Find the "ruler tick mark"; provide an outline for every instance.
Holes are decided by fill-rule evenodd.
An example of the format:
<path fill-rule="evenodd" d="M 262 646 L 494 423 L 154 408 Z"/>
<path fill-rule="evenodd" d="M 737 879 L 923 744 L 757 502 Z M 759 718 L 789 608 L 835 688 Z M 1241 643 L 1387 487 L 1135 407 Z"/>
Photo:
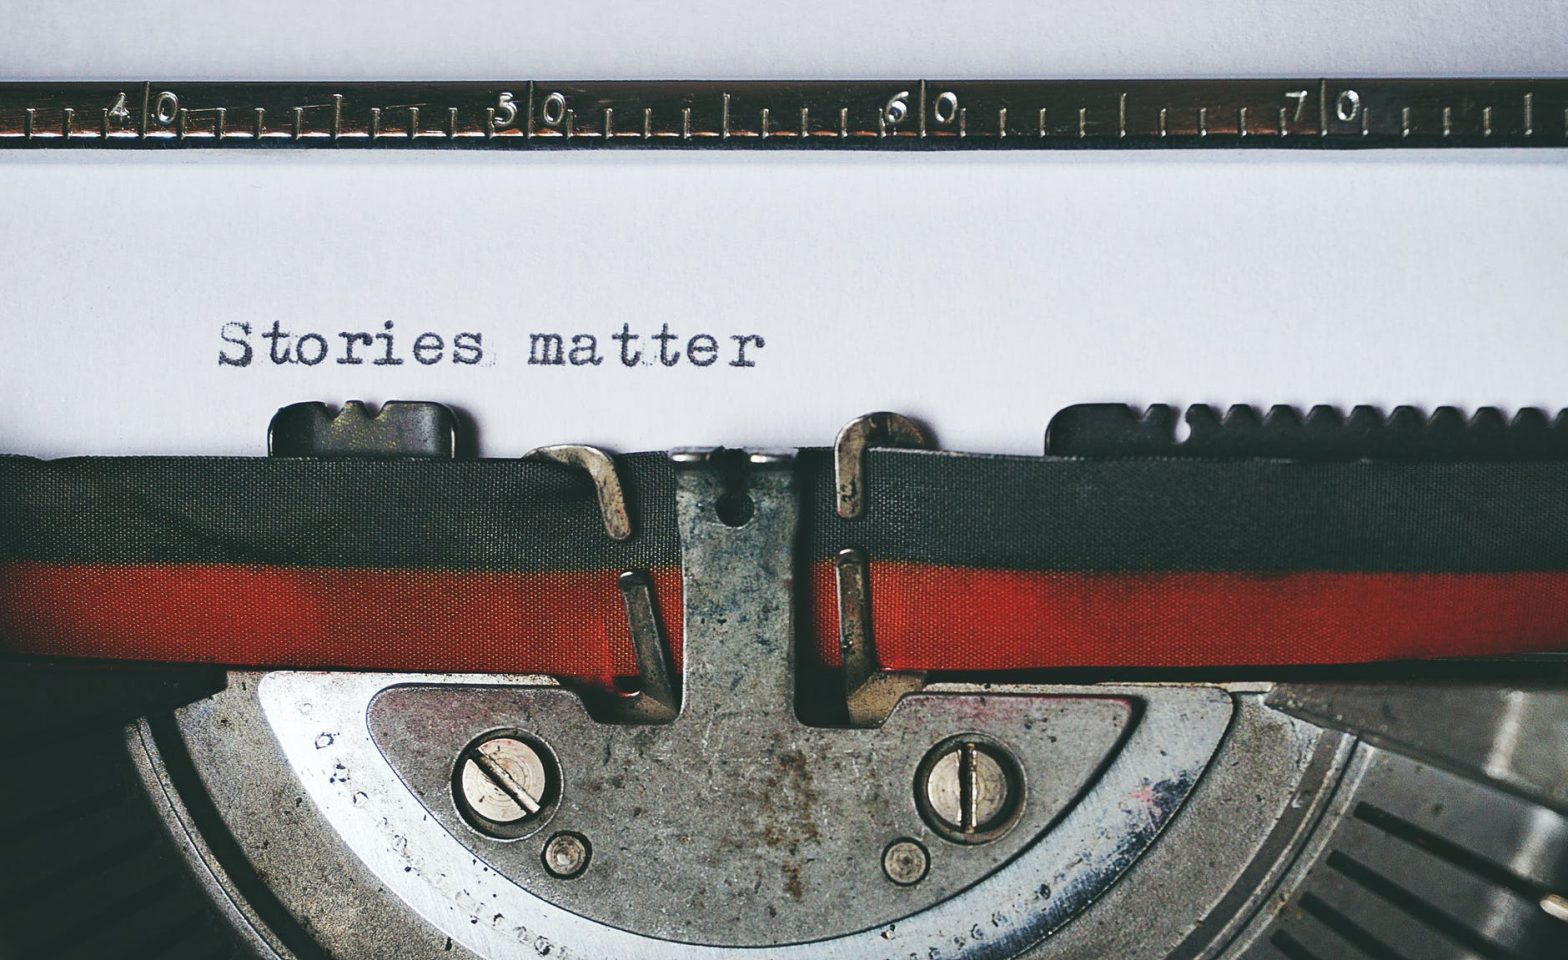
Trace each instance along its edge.
<path fill-rule="evenodd" d="M 1411 132 L 1411 125 L 1410 120 L 1411 114 L 1411 110 L 1409 106 L 1404 106 L 1401 111 L 1401 137 L 1408 138 Z"/>
<path fill-rule="evenodd" d="M 1161 138 L 1167 137 L 1167 118 L 1168 108 L 1162 107 L 1159 112 L 1158 117 L 1158 133 Z"/>
<path fill-rule="evenodd" d="M 185 140 L 188 134 L 189 109 L 181 108 L 177 111 L 176 118 L 176 125 L 177 139 L 181 141 Z"/>
<path fill-rule="evenodd" d="M 62 136 L 69 139 L 72 135 L 74 122 L 74 108 L 67 107 L 63 109 L 62 124 Z"/>
<path fill-rule="evenodd" d="M 1278 136 L 1282 138 L 1288 136 L 1287 113 L 1286 108 L 1282 107 L 1278 111 L 1277 131 Z"/>
<path fill-rule="evenodd" d="M 1369 135 L 1370 111 L 1370 106 L 1363 105 L 1361 111 L 1361 135 L 1364 137 Z"/>
<path fill-rule="evenodd" d="M 296 141 L 301 139 L 303 134 L 303 118 L 304 108 L 296 105 L 293 109 L 293 124 L 292 133 L 293 137 Z"/>
<path fill-rule="evenodd" d="M 419 129 L 420 108 L 416 106 L 409 106 L 409 124 L 407 134 L 408 139 L 412 140 L 418 138 L 420 134 Z"/>
<path fill-rule="evenodd" d="M 29 107 L 25 109 L 23 121 L 23 127 L 24 139 L 28 140 L 32 140 L 34 136 L 34 129 L 36 113 L 36 108 Z"/>
<path fill-rule="evenodd" d="M 1528 137 L 1533 135 L 1533 92 L 1526 92 L 1523 96 L 1524 135 Z"/>
<path fill-rule="evenodd" d="M 682 107 L 682 140 L 689 140 L 691 136 L 691 111 L 690 107 Z"/>
<path fill-rule="evenodd" d="M 496 112 L 496 108 L 492 107 L 487 107 L 486 112 L 486 116 L 485 139 L 492 139 L 496 134 L 495 116 Z"/>
<path fill-rule="evenodd" d="M 1443 136 L 1446 137 L 1450 136 L 1452 131 L 1452 106 L 1444 106 L 1442 115 L 1443 119 Z"/>
<path fill-rule="evenodd" d="M 959 112 L 959 137 L 964 139 L 967 135 L 967 108 L 960 107 Z"/>
<path fill-rule="evenodd" d="M 254 109 L 254 135 L 255 139 L 260 140 L 263 136 L 265 132 L 265 108 L 258 107 Z M 379 116 L 379 110 L 373 110 L 372 127 L 374 137 L 375 123 Z"/>
<path fill-rule="evenodd" d="M 766 139 L 769 135 L 769 109 L 765 107 L 761 109 L 759 124 L 760 137 Z"/>
<path fill-rule="evenodd" d="M 1238 108 L 1238 136 L 1244 138 L 1248 135 L 1247 124 L 1247 107 L 1243 106 Z"/>
<path fill-rule="evenodd" d="M 1007 135 L 1007 109 L 1005 106 L 998 109 L 998 137 L 1005 139 Z"/>
<path fill-rule="evenodd" d="M 613 138 L 613 108 L 606 107 L 603 112 L 603 137 L 607 141 Z"/>
<path fill-rule="evenodd" d="M 336 140 L 341 136 L 342 118 L 342 108 L 343 98 L 341 94 L 334 93 L 332 97 L 333 115 L 331 129 L 331 139 Z M 453 125 L 455 131 L 455 108 L 453 108 Z"/>
<path fill-rule="evenodd" d="M 370 137 L 373 141 L 381 137 L 380 126 L 382 111 L 381 107 L 372 107 L 370 113 L 370 126 L 369 124 Z M 257 136 L 261 137 L 260 128 L 260 119 L 261 109 L 257 108 L 258 118 L 257 122 L 258 126 L 258 131 Z"/>
<path fill-rule="evenodd" d="M 927 135 L 927 81 L 921 79 L 918 85 L 918 99 L 919 117 L 918 134 L 921 139 L 925 139 Z"/>
<path fill-rule="evenodd" d="M 1119 97 L 1118 108 L 1118 134 L 1119 138 L 1126 138 L 1127 100 L 1127 92 L 1122 92 Z"/>
<path fill-rule="evenodd" d="M 848 108 L 841 108 L 839 118 L 839 137 L 843 139 L 848 137 Z"/>
<path fill-rule="evenodd" d="M 722 96 L 721 125 L 721 139 L 728 139 L 730 136 L 730 105 L 731 97 L 729 93 L 725 92 Z"/>
<path fill-rule="evenodd" d="M 1081 106 L 1078 111 L 1078 137 L 1081 139 L 1086 136 L 1086 126 L 1087 106 Z"/>
<path fill-rule="evenodd" d="M 1208 136 L 1207 119 L 1207 107 L 1200 107 L 1198 111 L 1198 130 L 1200 138 Z"/>
<path fill-rule="evenodd" d="M 1043 137 L 1047 136 L 1047 108 L 1042 107 L 1039 109 L 1038 122 L 1039 137 Z"/>
<path fill-rule="evenodd" d="M 1489 138 L 1492 134 L 1492 122 L 1493 108 L 1487 105 L 1483 110 L 1483 135 Z"/>
<path fill-rule="evenodd" d="M 455 107 L 448 107 L 448 122 L 446 132 L 448 139 L 455 139 L 457 135 L 458 121 L 457 123 L 458 109 Z M 335 140 L 337 136 L 336 130 L 333 135 Z"/>
<path fill-rule="evenodd" d="M 803 105 L 800 110 L 800 135 L 803 139 L 809 137 L 809 109 Z"/>
<path fill-rule="evenodd" d="M 568 108 L 565 118 L 565 138 L 569 140 L 574 136 L 574 132 L 575 111 Z"/>
<path fill-rule="evenodd" d="M 217 140 L 222 141 L 226 136 L 226 107 L 217 107 L 214 125 L 214 135 Z"/>
<path fill-rule="evenodd" d="M 652 107 L 645 107 L 643 113 L 643 119 L 642 138 L 645 140 L 650 139 L 652 135 L 651 126 Z"/>

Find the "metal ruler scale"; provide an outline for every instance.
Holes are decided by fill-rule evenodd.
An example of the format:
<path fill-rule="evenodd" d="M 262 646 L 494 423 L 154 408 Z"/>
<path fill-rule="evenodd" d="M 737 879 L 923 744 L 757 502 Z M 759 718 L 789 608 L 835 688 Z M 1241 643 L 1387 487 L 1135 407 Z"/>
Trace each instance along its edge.
<path fill-rule="evenodd" d="M 578 149 L 606 148 L 929 149 L 1508 147 L 1568 146 L 1568 78 L 1468 79 L 1338 79 L 743 82 L 548 81 L 345 83 L 158 82 L 0 83 L 0 148 L 141 148 L 230 147 Z"/>

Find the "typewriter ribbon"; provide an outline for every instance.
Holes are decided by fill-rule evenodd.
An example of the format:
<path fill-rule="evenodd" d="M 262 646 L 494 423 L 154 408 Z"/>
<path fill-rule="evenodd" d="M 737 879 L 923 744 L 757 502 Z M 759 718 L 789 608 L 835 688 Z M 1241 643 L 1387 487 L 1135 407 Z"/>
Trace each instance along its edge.
<path fill-rule="evenodd" d="M 845 520 L 832 451 L 804 450 L 795 461 L 803 489 L 798 588 L 806 648 L 831 668 L 840 663 L 835 557 L 846 548 L 864 552 L 876 653 L 887 671 L 986 672 L 1064 668 L 1262 667 L 1515 654 L 1563 649 L 1568 629 L 1568 463 L 1552 426 L 1546 448 L 1492 451 L 1480 459 L 1281 459 L 1187 456 L 990 457 L 913 449 L 865 448 L 864 514 Z M 674 523 L 674 465 L 665 454 L 629 454 L 613 461 L 637 527 L 623 540 L 606 535 L 601 491 L 583 470 L 549 461 L 325 457 L 1 459 L 0 640 L 9 653 L 239 666 L 555 674 L 602 683 L 638 674 L 617 577 L 627 570 L 645 572 L 678 664 L 682 621 L 680 546 Z M 1058 417 L 1062 437 L 1081 408 Z"/>

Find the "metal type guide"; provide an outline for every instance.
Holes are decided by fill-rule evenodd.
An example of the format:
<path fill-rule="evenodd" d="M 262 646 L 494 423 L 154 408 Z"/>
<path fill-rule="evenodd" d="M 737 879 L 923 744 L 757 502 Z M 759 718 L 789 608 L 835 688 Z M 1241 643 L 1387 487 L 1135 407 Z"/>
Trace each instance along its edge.
<path fill-rule="evenodd" d="M 1435 147 L 1559 147 L 1568 145 L 1568 78 L 1460 79 L 1282 78 L 1225 80 L 1017 80 L 756 81 L 210 82 L 0 83 L 0 145 L 19 148 L 290 147 L 543 149 L 548 148 L 953 149 Z"/>
<path fill-rule="evenodd" d="M 284 407 L 269 426 L 267 458 L 0 459 L 0 750 L 0 955 L 23 957 L 919 957 L 1318 958 L 1561 958 L 1568 949 L 1568 747 L 1568 413 L 1434 410 L 1068 407 L 1052 419 L 1040 458 L 938 452 L 922 426 L 890 412 L 857 418 L 824 450 L 684 450 L 623 456 L 567 443 L 514 460 L 475 460 L 457 416 L 437 403 Z"/>

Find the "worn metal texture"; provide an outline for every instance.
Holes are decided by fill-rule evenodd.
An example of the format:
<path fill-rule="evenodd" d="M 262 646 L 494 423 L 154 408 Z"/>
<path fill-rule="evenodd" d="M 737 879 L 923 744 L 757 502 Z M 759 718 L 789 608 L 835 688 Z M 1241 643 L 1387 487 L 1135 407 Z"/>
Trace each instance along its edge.
<path fill-rule="evenodd" d="M 613 458 L 605 451 L 595 447 L 578 444 L 562 444 L 538 447 L 525 454 L 525 458 L 549 461 L 584 470 L 591 477 L 607 535 L 613 540 L 627 540 L 632 534 L 632 526 L 627 507 L 626 500 Z"/>
<path fill-rule="evenodd" d="M 774 956 L 857 956 L 937 948 L 952 956 L 1011 956 L 1090 905 L 1147 847 L 1193 786 L 1231 718 L 1230 696 L 1214 688 L 1115 688 L 1026 696 L 979 692 L 934 693 L 910 698 L 877 730 L 808 728 L 794 716 L 791 609 L 796 500 L 789 469 L 761 469 L 751 477 L 751 520 L 734 527 L 719 517 L 720 482 L 706 469 L 684 472 L 678 494 L 686 573 L 686 671 L 683 714 L 670 724 L 636 728 L 593 723 L 575 698 L 560 689 L 476 685 L 465 679 L 274 673 L 264 683 L 260 698 L 286 755 L 324 817 L 387 886 L 436 926 L 481 955 L 508 956 L 541 941 L 572 956 L 727 956 L 747 946 Z M 549 744 L 563 765 L 561 809 L 537 839 L 504 845 L 467 829 L 451 806 L 452 756 L 478 733 L 501 728 L 526 732 Z M 944 737 L 969 732 L 991 736 L 1016 752 L 1029 793 L 1018 826 L 992 844 L 961 846 L 928 833 L 914 805 L 913 777 L 921 757 Z M 545 873 L 536 844 L 561 828 L 581 832 L 594 844 L 594 857 L 583 877 L 565 883 Z M 929 876 L 911 887 L 889 883 L 881 866 L 886 843 L 907 834 L 933 850 Z"/>
<path fill-rule="evenodd" d="M 439 403 L 416 401 L 387 401 L 372 415 L 363 402 L 351 399 L 335 412 L 321 402 L 294 403 L 279 409 L 270 422 L 267 437 L 269 455 L 280 457 L 330 457 L 452 459 L 458 454 L 458 421 L 452 410 Z"/>
<path fill-rule="evenodd" d="M 497 871 L 548 900 L 606 923 L 665 937 L 720 944 L 787 943 L 838 935 L 898 919 L 976 883 L 1015 855 L 1070 804 L 1117 745 L 1132 712 L 1128 701 L 1117 698 L 920 697 L 910 700 L 877 732 L 806 728 L 745 701 L 691 703 L 677 722 L 653 729 L 593 724 L 569 692 L 411 686 L 387 690 L 371 708 L 371 730 L 400 777 L 461 843 Z M 571 885 L 550 884 L 540 868 L 541 838 L 505 845 L 463 830 L 451 815 L 451 748 L 495 725 L 525 730 L 551 743 L 564 768 L 561 807 L 547 829 L 573 829 L 591 838 L 596 850 L 592 872 Z M 927 829 L 913 802 L 915 770 L 926 750 L 950 732 L 977 731 L 1007 740 L 1022 758 L 1032 789 L 1019 823 L 1003 838 L 981 848 L 949 844 Z M 934 851 L 931 872 L 915 889 L 898 888 L 882 880 L 882 849 L 901 835 L 919 838 Z M 625 897 L 622 890 L 659 889 L 658 898 Z"/>
<path fill-rule="evenodd" d="M 1146 854 L 1088 910 L 1026 955 L 1041 960 L 1191 960 L 1227 957 L 1237 931 L 1275 900 L 1282 876 L 1320 826 L 1355 740 L 1268 709 L 1257 692 L 1235 692 L 1236 710 L 1224 742 L 1181 811 Z"/>
<path fill-rule="evenodd" d="M 867 563 L 863 552 L 845 548 L 834 560 L 839 626 L 839 641 L 847 719 L 852 726 L 873 727 L 882 724 L 894 708 L 905 696 L 919 690 L 925 683 L 925 673 L 914 671 L 891 671 L 882 669 L 871 631 Z"/>
<path fill-rule="evenodd" d="M 1544 906 L 1563 883 L 1568 851 L 1562 818 L 1496 781 L 1484 783 L 1364 746 L 1347 774 L 1344 761 L 1356 740 L 1275 711 L 1265 704 L 1261 693 L 1237 693 L 1238 708 L 1223 744 L 1184 807 L 1157 842 L 1083 914 L 1036 947 L 1029 956 L 1057 958 L 1334 957 L 1380 956 L 1375 940 L 1405 956 L 1557 956 L 1567 927 Z M 277 762 L 250 683 L 235 682 L 229 692 L 186 709 L 182 720 L 210 795 L 268 887 L 337 956 L 415 957 L 466 954 L 462 939 L 450 941 L 407 908 L 423 905 L 404 888 L 365 871 L 363 847 L 345 848 L 316 809 L 310 791 Z M 1442 697 L 1426 691 L 1457 723 L 1430 729 L 1427 740 L 1440 742 L 1459 725 L 1465 701 L 1486 698 L 1487 688 L 1453 687 Z M 466 852 L 429 861 L 482 891 L 494 878 Z M 1393 883 L 1372 891 L 1344 873 L 1347 856 Z M 1538 710 L 1516 714 L 1527 726 L 1514 733 L 1531 740 L 1552 727 Z M 1369 685 L 1345 689 L 1368 702 L 1399 689 Z M 314 695 L 328 702 L 344 691 L 337 683 L 317 685 Z M 1300 701 L 1307 689 L 1282 687 L 1270 699 Z M 341 677 L 376 691 L 387 678 Z M 346 770 L 350 780 L 374 790 L 377 778 Z M 499 948 L 477 956 L 530 956 L 527 950 Z M 378 838 L 394 849 L 407 842 L 393 831 Z M 984 692 L 983 688 L 941 685 L 936 692 Z M 1382 894 L 1403 889 L 1411 895 L 1392 905 Z M 1022 688 L 1015 694 L 1060 693 L 1060 688 Z M 526 948 L 559 950 L 552 942 L 533 939 Z M 1333 711 L 1326 687 L 1310 688 Z M 453 678 L 454 683 L 495 682 L 494 678 Z M 295 710 L 309 706 L 313 699 L 290 698 Z M 1508 724 L 1494 721 L 1487 729 L 1496 737 Z M 655 858 L 672 861 L 667 844 Z M 662 884 L 647 899 L 660 900 Z"/>
<path fill-rule="evenodd" d="M 1364 738 L 1401 752 L 1430 760 L 1472 778 L 1486 780 L 1568 814 L 1568 689 L 1532 684 L 1485 687 L 1462 684 L 1411 683 L 1394 686 L 1379 684 L 1295 684 L 1278 687 L 1269 697 L 1270 705 L 1327 726 L 1353 730 Z"/>
<path fill-rule="evenodd" d="M 930 448 L 932 443 L 925 429 L 909 418 L 899 414 L 884 411 L 867 414 L 850 421 L 838 432 L 834 445 L 834 479 L 836 494 L 835 510 L 842 519 L 858 518 L 865 508 L 866 486 L 865 451 L 872 447 L 901 447 Z"/>
<path fill-rule="evenodd" d="M 1278 908 L 1258 918 L 1238 942 L 1249 945 L 1237 955 L 1260 960 L 1335 957 L 1357 960 L 1397 955 L 1445 960 L 1475 957 L 1552 960 L 1568 955 L 1568 922 L 1558 907 L 1568 896 L 1568 807 L 1562 800 L 1563 769 L 1568 768 L 1568 701 L 1559 690 L 1532 686 L 1484 687 L 1449 683 L 1388 686 L 1364 684 L 1281 685 L 1269 697 L 1270 704 L 1332 727 L 1358 730 L 1371 742 L 1361 744 L 1324 828 L 1294 869 Z"/>
<path fill-rule="evenodd" d="M 155 734 L 146 720 L 125 727 L 126 755 L 168 834 L 170 848 L 185 860 L 190 874 L 203 888 L 206 898 L 243 943 L 240 955 L 271 960 L 291 960 L 297 956 L 280 939 L 264 917 L 257 913 L 254 903 L 237 889 L 234 877 L 224 866 L 213 847 L 212 824 L 204 831 L 196 824 L 198 819 L 154 743 Z M 206 799 L 204 794 L 194 799 L 198 806 Z"/>
<path fill-rule="evenodd" d="M 281 750 L 262 709 L 258 693 L 263 673 L 233 672 L 227 690 L 182 709 L 152 737 L 135 741 L 184 803 L 169 810 L 171 833 L 190 838 L 190 856 L 202 861 L 213 882 L 248 915 L 257 917 L 259 930 L 279 956 L 299 960 L 335 958 L 375 958 L 379 960 L 473 960 L 476 956 L 410 911 L 406 903 L 382 885 L 321 814 Z M 549 679 L 535 676 L 529 682 L 548 683 Z M 190 808 L 205 809 L 198 818 Z"/>
<path fill-rule="evenodd" d="M 1262 914 L 1238 942 L 1247 946 L 1234 954 L 1247 960 L 1299 960 L 1303 958 L 1370 960 L 1394 956 L 1438 960 L 1467 960 L 1478 957 L 1518 960 L 1558 960 L 1568 954 L 1568 922 L 1552 909 L 1568 889 L 1568 817 L 1492 786 L 1363 743 L 1359 749 L 1325 826 L 1294 870 L 1275 908 Z"/>
<path fill-rule="evenodd" d="M 576 695 L 544 677 L 327 673 L 232 674 L 229 690 L 132 729 L 126 744 L 184 861 L 257 954 L 300 958 L 734 957 L 1028 957 L 1055 960 L 1284 960 L 1358 958 L 1562 957 L 1568 949 L 1568 821 L 1561 794 L 1568 701 L 1553 688 L 1452 684 L 1224 684 L 982 685 L 940 682 L 902 699 L 879 728 L 810 727 L 796 716 L 792 626 L 797 498 L 787 456 L 753 457 L 740 491 L 702 456 L 689 457 L 677 483 L 686 608 L 685 682 L 663 684 L 680 711 L 664 723 L 608 723 L 592 718 Z M 1000 743 L 1018 763 L 1024 804 L 1016 822 L 992 842 L 964 845 L 942 837 L 919 812 L 916 788 L 921 761 L 949 739 Z M 484 735 L 523 735 L 547 746 L 560 769 L 560 801 L 509 840 L 475 830 L 456 806 L 463 750 Z"/>

